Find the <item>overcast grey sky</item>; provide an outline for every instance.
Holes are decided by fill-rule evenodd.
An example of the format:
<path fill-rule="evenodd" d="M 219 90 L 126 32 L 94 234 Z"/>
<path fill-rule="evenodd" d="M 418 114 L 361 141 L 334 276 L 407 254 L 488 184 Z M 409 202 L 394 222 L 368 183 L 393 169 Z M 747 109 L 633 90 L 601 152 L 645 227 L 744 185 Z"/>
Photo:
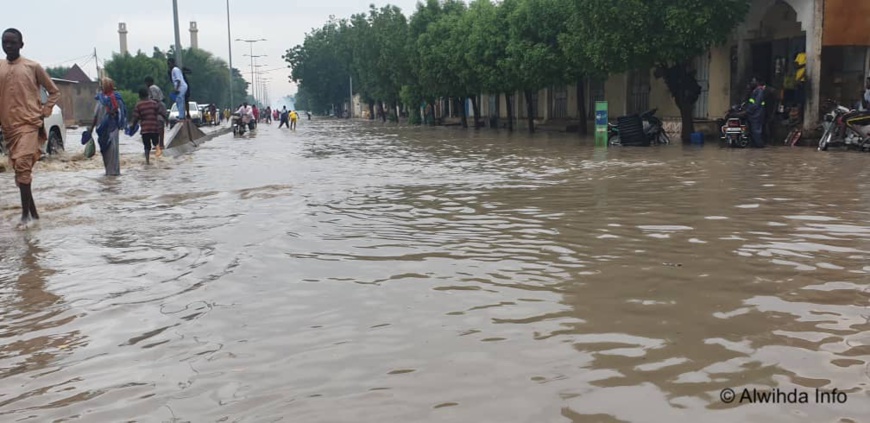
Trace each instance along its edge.
<path fill-rule="evenodd" d="M 101 61 L 111 57 L 112 52 L 120 52 L 118 22 L 127 23 L 129 51 L 134 54 L 139 49 L 150 54 L 154 45 L 166 50 L 174 41 L 172 0 L 74 0 L 40 0 L 36 1 L 15 1 L 0 18 L 0 26 L 17 28 L 23 32 L 25 44 L 22 54 L 47 66 L 81 64 L 88 61 L 95 47 Z M 296 86 L 288 81 L 289 71 L 281 57 L 287 49 L 303 41 L 305 33 L 327 21 L 330 15 L 342 18 L 366 10 L 372 1 L 356 0 L 276 1 L 230 0 L 232 38 L 253 39 L 265 38 L 269 41 L 253 44 L 254 55 L 268 55 L 258 59 L 258 64 L 265 64 L 260 70 L 279 69 L 269 73 L 269 94 L 272 101 L 296 91 Z M 190 46 L 189 21 L 196 21 L 199 29 L 199 46 L 224 59 L 228 58 L 226 0 L 178 0 L 181 42 L 184 47 Z M 251 52 L 247 43 L 232 42 L 233 66 L 240 69 L 250 81 L 250 58 L 243 55 Z M 414 12 L 417 0 L 374 1 L 379 7 L 389 3 L 400 7 L 407 17 Z M 93 77 L 97 72 L 92 59 L 84 68 Z"/>

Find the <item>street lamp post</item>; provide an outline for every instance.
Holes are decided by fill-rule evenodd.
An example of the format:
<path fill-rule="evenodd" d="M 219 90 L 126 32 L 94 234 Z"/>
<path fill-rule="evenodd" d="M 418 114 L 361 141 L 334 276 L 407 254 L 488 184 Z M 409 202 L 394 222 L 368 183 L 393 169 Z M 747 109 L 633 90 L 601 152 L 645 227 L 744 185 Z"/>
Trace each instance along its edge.
<path fill-rule="evenodd" d="M 232 109 L 234 108 L 233 95 L 233 75 L 232 68 L 233 70 L 232 59 L 232 40 L 231 36 L 230 13 L 230 5 L 229 0 L 226 1 L 227 11 L 227 17 L 228 39 L 229 67 L 229 108 Z M 178 31 L 177 28 L 177 18 L 176 21 L 176 35 Z"/>
<path fill-rule="evenodd" d="M 254 71 L 254 64 L 253 45 L 254 43 L 268 40 L 262 38 L 260 39 L 236 39 L 236 41 L 249 43 L 250 48 L 251 66 L 251 71 L 252 77 L 253 79 Z M 256 86 L 252 84 L 252 88 Z"/>
<path fill-rule="evenodd" d="M 265 55 L 244 55 L 247 57 L 251 57 L 252 62 L 251 67 L 251 79 L 252 95 L 255 99 L 255 100 L 259 98 L 257 92 L 258 87 L 257 82 L 257 73 L 255 69 L 266 65 L 256 65 L 256 58 L 267 57 L 269 56 Z"/>
<path fill-rule="evenodd" d="M 173 8 L 175 39 L 175 50 L 174 54 L 176 61 L 177 66 L 182 69 L 182 62 L 181 47 L 179 26 L 178 9 L 177 4 L 177 0 L 173 0 Z"/>
<path fill-rule="evenodd" d="M 262 77 L 262 72 L 258 69 L 266 66 L 267 65 L 259 64 L 255 64 L 255 68 L 257 88 L 258 92 L 257 99 L 265 104 L 263 92 L 264 93 Z M 264 55 L 262 56 L 256 56 L 259 57 L 267 57 Z"/>

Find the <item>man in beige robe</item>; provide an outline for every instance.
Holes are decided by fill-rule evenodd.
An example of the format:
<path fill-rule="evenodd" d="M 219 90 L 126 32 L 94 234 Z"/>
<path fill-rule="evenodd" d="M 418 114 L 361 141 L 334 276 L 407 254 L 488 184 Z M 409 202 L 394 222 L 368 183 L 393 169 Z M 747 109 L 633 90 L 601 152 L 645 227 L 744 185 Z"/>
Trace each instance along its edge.
<path fill-rule="evenodd" d="M 7 59 L 0 61 L 0 121 L 10 160 L 15 173 L 15 181 L 21 192 L 22 224 L 39 219 L 31 188 L 33 167 L 40 158 L 40 147 L 47 140 L 43 119 L 51 115 L 53 108 L 60 96 L 59 91 L 45 70 L 37 63 L 20 56 L 20 49 L 24 46 L 22 34 L 18 30 L 11 28 L 4 31 L 2 35 L 2 46 Z M 48 92 L 48 100 L 43 104 L 41 100 L 40 86 Z"/>

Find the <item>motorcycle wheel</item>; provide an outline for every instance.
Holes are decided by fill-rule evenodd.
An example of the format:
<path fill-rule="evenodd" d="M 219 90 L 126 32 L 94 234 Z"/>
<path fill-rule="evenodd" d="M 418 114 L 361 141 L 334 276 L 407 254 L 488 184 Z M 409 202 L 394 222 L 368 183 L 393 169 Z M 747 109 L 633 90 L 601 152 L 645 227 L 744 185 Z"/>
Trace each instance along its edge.
<path fill-rule="evenodd" d="M 832 137 L 832 133 L 830 132 L 826 132 L 821 139 L 819 143 L 818 151 L 827 151 L 829 143 L 830 143 Z"/>
<path fill-rule="evenodd" d="M 748 147 L 749 143 L 748 137 L 744 137 L 740 135 L 736 134 L 731 134 L 733 135 L 729 135 L 728 140 L 729 146 L 732 148 L 738 148 L 742 149 Z"/>
<path fill-rule="evenodd" d="M 668 145 L 670 143 L 670 139 L 666 132 L 662 131 L 663 132 L 660 132 L 656 140 L 658 144 Z"/>
<path fill-rule="evenodd" d="M 609 143 L 612 146 L 621 146 L 621 143 L 619 135 L 614 135 L 614 136 L 610 138 Z"/>

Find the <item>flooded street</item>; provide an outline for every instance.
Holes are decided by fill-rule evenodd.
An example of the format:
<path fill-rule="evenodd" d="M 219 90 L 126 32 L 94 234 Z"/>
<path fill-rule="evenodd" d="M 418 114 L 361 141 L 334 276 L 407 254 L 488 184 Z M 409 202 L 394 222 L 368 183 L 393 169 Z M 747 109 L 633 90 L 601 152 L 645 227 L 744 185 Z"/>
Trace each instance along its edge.
<path fill-rule="evenodd" d="M 10 172 L 0 176 L 0 421 L 491 422 L 865 422 L 870 397 L 870 155 L 775 147 L 760 151 L 719 149 L 717 145 L 600 150 L 575 135 L 479 132 L 442 128 L 402 128 L 359 122 L 303 120 L 295 133 L 262 125 L 257 134 L 238 140 L 230 134 L 209 141 L 192 154 L 144 165 L 139 144 L 125 144 L 121 179 L 104 179 L 101 161 L 39 164 L 33 186 L 43 221 L 28 231 L 15 230 L 19 200 Z M 842 404 L 725 404 L 719 397 L 723 389 L 842 390 L 849 396 Z M 80 152 L 76 139 L 67 148 Z"/>

